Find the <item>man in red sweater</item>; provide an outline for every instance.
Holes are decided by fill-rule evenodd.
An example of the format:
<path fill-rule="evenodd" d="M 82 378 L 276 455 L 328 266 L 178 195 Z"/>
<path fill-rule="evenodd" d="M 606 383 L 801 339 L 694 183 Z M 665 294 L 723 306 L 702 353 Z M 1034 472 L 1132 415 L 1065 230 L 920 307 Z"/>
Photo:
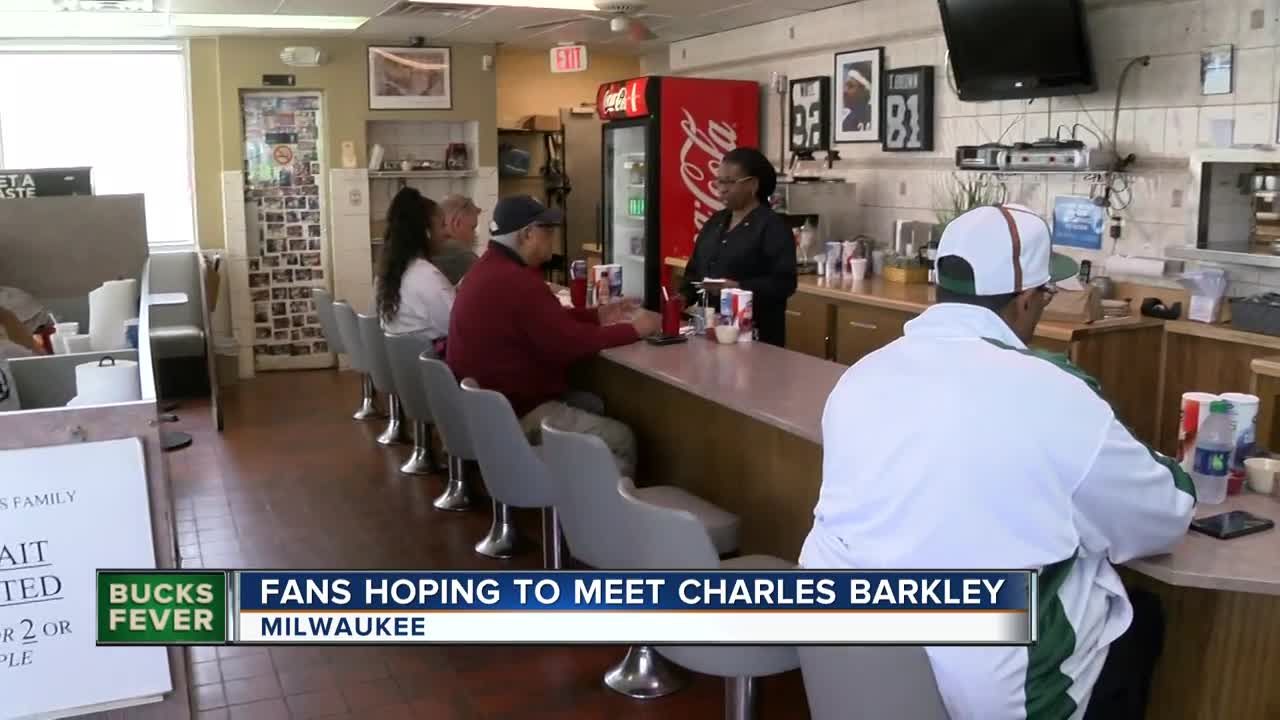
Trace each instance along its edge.
<path fill-rule="evenodd" d="M 494 210 L 489 248 L 473 266 L 458 289 L 451 315 L 445 360 L 459 379 L 472 378 L 482 387 L 500 392 L 509 400 L 531 442 L 539 443 L 541 423 L 548 418 L 556 428 L 599 436 L 612 451 L 624 476 L 634 473 L 635 439 L 628 426 L 600 414 L 600 401 L 570 403 L 567 374 L 571 365 L 604 349 L 631 343 L 660 329 L 656 315 L 636 308 L 633 302 L 615 303 L 588 310 L 566 309 L 545 282 L 538 268 L 552 257 L 557 230 L 564 217 L 559 209 L 548 209 L 527 194 L 502 199 Z"/>

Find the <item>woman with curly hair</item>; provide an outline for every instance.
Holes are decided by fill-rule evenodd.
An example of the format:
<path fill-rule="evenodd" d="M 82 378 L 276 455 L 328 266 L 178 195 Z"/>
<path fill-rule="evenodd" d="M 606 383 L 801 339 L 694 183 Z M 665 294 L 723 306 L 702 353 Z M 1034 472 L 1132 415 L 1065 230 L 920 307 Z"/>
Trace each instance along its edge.
<path fill-rule="evenodd" d="M 421 334 L 429 340 L 436 340 L 447 336 L 450 314 L 455 296 L 454 286 L 427 258 L 441 249 L 447 239 L 443 212 L 437 204 L 412 187 L 406 187 L 398 192 L 389 208 L 387 226 L 376 286 L 376 306 L 384 331 L 392 335 Z"/>

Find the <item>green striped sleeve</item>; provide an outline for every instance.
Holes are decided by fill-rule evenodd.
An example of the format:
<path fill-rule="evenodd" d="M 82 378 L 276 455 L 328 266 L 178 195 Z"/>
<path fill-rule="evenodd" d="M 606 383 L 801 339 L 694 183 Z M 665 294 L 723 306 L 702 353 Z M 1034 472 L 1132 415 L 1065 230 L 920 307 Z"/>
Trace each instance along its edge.
<path fill-rule="evenodd" d="M 1062 666 L 1075 652 L 1076 635 L 1058 593 L 1073 569 L 1076 556 L 1045 567 L 1040 573 L 1037 582 L 1037 642 L 1029 647 L 1025 686 L 1025 715 L 1028 720 L 1068 720 L 1078 707 L 1069 692 L 1074 680 L 1062 671 Z"/>

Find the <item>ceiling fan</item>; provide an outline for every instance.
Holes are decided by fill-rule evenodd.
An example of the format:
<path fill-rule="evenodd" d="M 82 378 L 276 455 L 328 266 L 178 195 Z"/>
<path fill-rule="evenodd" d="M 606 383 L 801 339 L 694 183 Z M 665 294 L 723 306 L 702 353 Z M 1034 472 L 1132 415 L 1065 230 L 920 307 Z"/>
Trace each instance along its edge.
<path fill-rule="evenodd" d="M 609 15 L 603 16 L 584 13 L 567 20 L 559 20 L 520 26 L 520 30 L 535 30 L 550 31 L 589 21 L 608 23 L 611 31 L 618 34 L 625 34 L 631 41 L 640 42 L 656 39 L 658 37 L 641 18 L 670 18 L 671 16 L 643 12 L 648 5 L 642 0 L 595 0 L 595 6 L 599 11 Z"/>

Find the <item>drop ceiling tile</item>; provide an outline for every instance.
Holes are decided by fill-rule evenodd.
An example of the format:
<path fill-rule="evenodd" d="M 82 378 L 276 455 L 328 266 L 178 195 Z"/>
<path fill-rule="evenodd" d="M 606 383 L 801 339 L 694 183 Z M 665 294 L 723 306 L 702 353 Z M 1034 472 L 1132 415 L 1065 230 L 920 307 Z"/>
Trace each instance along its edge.
<path fill-rule="evenodd" d="M 169 10 L 173 13 L 209 13 L 232 14 L 273 14 L 279 4 L 278 0 L 170 0 Z"/>
<path fill-rule="evenodd" d="M 397 4 L 397 0 L 284 0 L 280 2 L 273 2 L 272 5 L 279 5 L 279 14 L 322 15 L 347 16 L 375 16 Z"/>

